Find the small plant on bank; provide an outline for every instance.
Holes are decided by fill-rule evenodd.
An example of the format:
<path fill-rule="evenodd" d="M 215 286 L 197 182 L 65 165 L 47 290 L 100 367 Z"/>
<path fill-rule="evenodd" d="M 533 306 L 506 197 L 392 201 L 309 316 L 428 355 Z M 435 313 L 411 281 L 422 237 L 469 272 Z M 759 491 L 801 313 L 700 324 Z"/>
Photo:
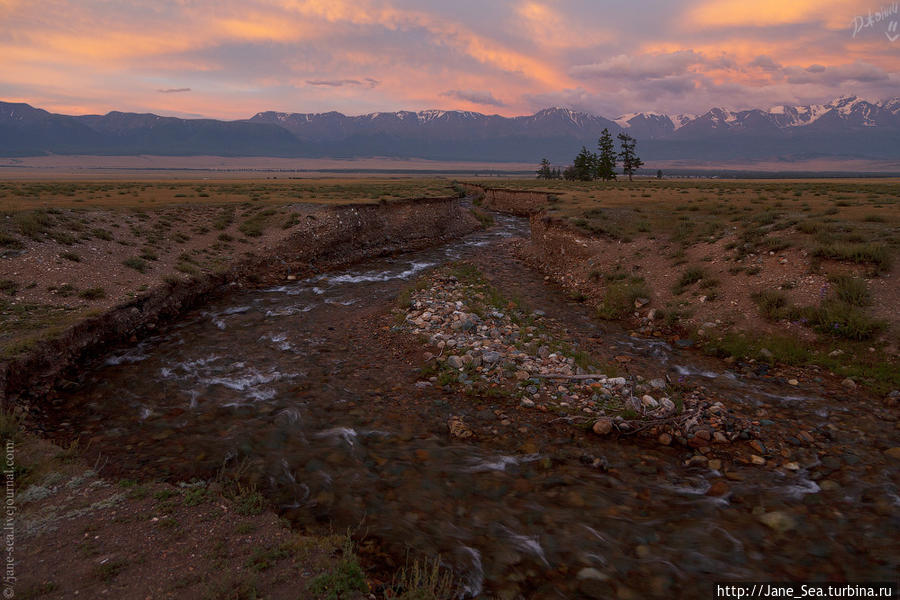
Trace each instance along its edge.
<path fill-rule="evenodd" d="M 605 291 L 602 303 L 598 308 L 598 314 L 602 319 L 613 320 L 625 317 L 635 309 L 634 304 L 638 298 L 650 298 L 650 290 L 642 278 L 633 278 L 626 280 L 613 282 L 608 285 Z"/>
<path fill-rule="evenodd" d="M 395 578 L 391 586 L 398 600 L 440 600 L 455 597 L 456 592 L 451 573 L 442 567 L 439 558 L 433 560 L 429 559 L 409 561 Z"/>
<path fill-rule="evenodd" d="M 342 551 L 342 557 L 338 565 L 332 569 L 316 577 L 310 582 L 308 587 L 309 591 L 323 597 L 328 600 L 340 600 L 355 592 L 365 592 L 369 590 L 365 580 L 365 575 L 353 550 L 352 542 L 348 539 Z"/>
<path fill-rule="evenodd" d="M 705 274 L 704 270 L 699 267 L 690 267 L 683 272 L 673 289 L 674 295 L 681 295 L 690 286 L 704 278 Z"/>
<path fill-rule="evenodd" d="M 122 264 L 127 267 L 131 268 L 141 273 L 145 273 L 148 269 L 148 264 L 144 259 L 137 257 L 130 257 L 132 258 L 125 259 Z"/>
<path fill-rule="evenodd" d="M 106 292 L 104 288 L 100 287 L 94 287 L 85 289 L 79 292 L 79 297 L 86 300 L 96 300 L 106 298 Z"/>

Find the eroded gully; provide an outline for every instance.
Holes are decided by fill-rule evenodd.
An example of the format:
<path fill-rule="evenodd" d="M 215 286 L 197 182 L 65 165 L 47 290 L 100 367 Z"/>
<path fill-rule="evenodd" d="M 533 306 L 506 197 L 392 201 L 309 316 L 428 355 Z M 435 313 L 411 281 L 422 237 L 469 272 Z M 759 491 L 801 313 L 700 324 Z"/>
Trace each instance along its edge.
<path fill-rule="evenodd" d="M 509 238 L 527 235 L 527 221 L 498 214 L 496 226 L 441 247 L 364 264 L 272 288 L 230 293 L 134 346 L 118 350 L 85 369 L 79 388 L 61 394 L 47 407 L 44 426 L 64 441 L 77 438 L 104 462 L 109 477 L 211 478 L 222 468 L 240 468 L 298 528 L 353 529 L 378 542 L 362 550 L 402 557 L 405 549 L 441 558 L 454 572 L 466 597 L 543 598 L 596 597 L 710 597 L 713 580 L 890 580 L 896 576 L 900 522 L 897 467 L 886 463 L 873 442 L 891 437 L 894 424 L 880 421 L 869 407 L 849 404 L 823 383 L 799 391 L 773 378 L 729 372 L 724 364 L 673 347 L 660 340 L 637 338 L 592 318 L 588 308 L 573 302 L 510 256 Z M 493 283 L 565 325 L 572 337 L 601 357 L 627 356 L 629 372 L 698 386 L 767 425 L 828 432 L 818 446 L 796 447 L 797 472 L 737 464 L 726 496 L 705 495 L 717 473 L 705 467 L 684 465 L 692 451 L 636 441 L 602 439 L 538 412 L 519 409 L 516 399 L 473 399 L 434 387 L 416 386 L 424 348 L 421 341 L 396 329 L 391 311 L 396 295 L 423 271 L 457 259 L 473 259 Z M 447 419 L 462 414 L 478 433 L 473 442 L 448 437 Z M 794 526 L 780 531 L 759 521 L 760 513 L 774 511 L 788 515 Z M 498 424 L 498 413 L 520 411 L 514 428 Z M 599 470 L 584 458 L 603 457 L 607 469 Z M 826 477 L 837 485 L 819 486 Z"/>

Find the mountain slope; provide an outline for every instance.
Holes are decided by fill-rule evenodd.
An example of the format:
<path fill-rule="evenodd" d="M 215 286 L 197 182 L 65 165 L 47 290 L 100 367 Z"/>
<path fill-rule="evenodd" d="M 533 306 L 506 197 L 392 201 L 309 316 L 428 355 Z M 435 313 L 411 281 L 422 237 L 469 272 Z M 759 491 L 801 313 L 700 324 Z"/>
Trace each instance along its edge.
<path fill-rule="evenodd" d="M 603 128 L 615 135 L 625 130 L 639 141 L 638 150 L 644 160 L 671 159 L 710 161 L 829 157 L 900 158 L 900 97 L 874 103 L 850 95 L 825 104 L 731 111 L 715 107 L 700 115 L 669 115 L 658 113 L 632 113 L 613 120 L 564 108 L 547 108 L 529 116 L 505 117 L 466 111 L 398 111 L 349 116 L 337 112 L 317 113 L 261 112 L 246 120 L 183 119 L 122 112 L 74 117 L 55 114 L 20 103 L 0 103 L 0 156 L 25 156 L 46 154 L 279 156 L 288 157 L 348 157 L 379 156 L 458 160 L 535 162 L 544 156 L 559 164 L 568 163 L 582 145 L 594 148 Z"/>

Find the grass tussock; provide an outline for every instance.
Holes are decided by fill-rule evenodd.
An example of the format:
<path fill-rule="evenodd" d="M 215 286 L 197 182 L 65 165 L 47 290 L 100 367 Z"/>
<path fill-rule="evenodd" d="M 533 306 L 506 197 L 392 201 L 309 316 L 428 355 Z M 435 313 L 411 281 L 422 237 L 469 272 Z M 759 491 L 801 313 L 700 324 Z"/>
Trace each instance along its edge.
<path fill-rule="evenodd" d="M 871 304 L 871 295 L 869 291 L 865 280 L 861 278 L 848 275 L 833 275 L 828 278 L 830 282 L 834 287 L 834 293 L 837 299 L 852 306 L 863 307 L 867 306 Z"/>
<path fill-rule="evenodd" d="M 395 577 L 391 587 L 397 600 L 442 600 L 456 597 L 456 591 L 451 573 L 446 569 L 442 567 L 439 558 L 434 560 L 427 559 L 408 562 Z"/>
<path fill-rule="evenodd" d="M 137 257 L 130 257 L 132 258 L 125 259 L 122 264 L 141 273 L 146 273 L 149 268 L 148 263 L 144 259 Z"/>
<path fill-rule="evenodd" d="M 700 267 L 689 267 L 681 275 L 673 288 L 674 295 L 679 295 L 685 292 L 688 287 L 702 280 L 705 276 L 705 271 Z"/>
<path fill-rule="evenodd" d="M 473 216 L 479 221 L 484 228 L 488 228 L 494 225 L 494 220 L 493 216 L 487 213 L 476 208 L 469 209 Z"/>
<path fill-rule="evenodd" d="M 635 310 L 635 301 L 639 298 L 650 299 L 650 290 L 643 278 L 632 278 L 625 280 L 618 280 L 611 283 L 607 286 L 601 303 L 598 309 L 598 314 L 602 319 L 611 320 L 621 319 Z"/>
<path fill-rule="evenodd" d="M 893 261 L 887 245 L 879 243 L 857 243 L 835 242 L 821 245 L 814 250 L 813 255 L 820 258 L 870 265 L 878 272 L 888 271 Z"/>
<path fill-rule="evenodd" d="M 369 591 L 365 578 L 365 574 L 354 552 L 352 544 L 348 539 L 342 551 L 342 558 L 335 567 L 311 580 L 307 589 L 314 594 L 327 600 L 339 600 L 350 597 L 353 593 Z"/>

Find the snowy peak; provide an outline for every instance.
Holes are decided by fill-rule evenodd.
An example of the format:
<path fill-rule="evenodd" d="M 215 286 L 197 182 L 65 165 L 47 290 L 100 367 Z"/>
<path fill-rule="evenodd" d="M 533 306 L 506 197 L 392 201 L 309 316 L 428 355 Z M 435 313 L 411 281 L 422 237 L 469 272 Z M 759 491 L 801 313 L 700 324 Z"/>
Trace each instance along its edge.
<path fill-rule="evenodd" d="M 833 126 L 854 128 L 895 125 L 900 112 L 900 97 L 881 101 L 873 101 L 850 95 L 837 98 L 825 104 L 795 105 L 778 105 L 767 110 L 757 109 L 734 111 L 721 107 L 714 107 L 701 115 L 685 114 L 669 115 L 653 112 L 635 112 L 623 114 L 613 120 L 616 124 L 637 137 L 656 139 L 684 130 L 678 136 L 714 132 L 760 132 L 775 129 L 787 129 L 812 125 L 824 117 Z"/>

